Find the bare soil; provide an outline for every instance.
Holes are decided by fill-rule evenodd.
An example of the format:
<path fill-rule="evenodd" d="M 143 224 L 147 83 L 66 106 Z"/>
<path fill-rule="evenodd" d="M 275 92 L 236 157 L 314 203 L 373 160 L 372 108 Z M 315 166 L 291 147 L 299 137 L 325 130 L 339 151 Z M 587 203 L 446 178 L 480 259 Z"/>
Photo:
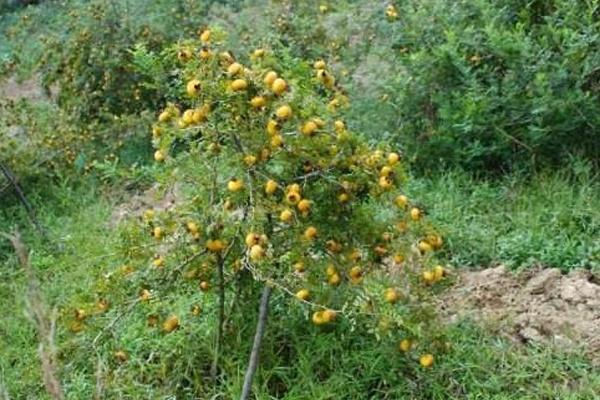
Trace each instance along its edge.
<path fill-rule="evenodd" d="M 584 348 L 596 365 L 600 365 L 600 284 L 589 271 L 575 270 L 565 275 L 558 269 L 545 269 L 539 268 L 516 274 L 501 266 L 497 267 L 476 271 L 461 271 L 455 284 L 443 297 L 442 304 L 444 315 L 449 321 L 470 318 L 492 328 L 499 334 L 519 343 L 533 343 L 552 344 L 566 348 Z"/>

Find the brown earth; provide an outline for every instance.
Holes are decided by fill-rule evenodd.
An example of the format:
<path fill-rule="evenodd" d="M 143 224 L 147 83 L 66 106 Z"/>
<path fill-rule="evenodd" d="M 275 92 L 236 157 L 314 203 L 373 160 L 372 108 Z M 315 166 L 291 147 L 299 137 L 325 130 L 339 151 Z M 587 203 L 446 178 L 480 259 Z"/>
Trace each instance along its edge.
<path fill-rule="evenodd" d="M 510 272 L 503 266 L 477 271 L 463 271 L 459 273 L 456 283 L 442 298 L 442 307 L 444 315 L 450 322 L 469 317 L 491 328 L 499 334 L 519 343 L 537 343 L 552 344 L 566 348 L 578 348 L 582 346 L 596 364 L 600 365 L 600 286 L 591 273 L 584 270 L 576 270 L 564 275 L 557 269 L 544 269 L 540 268 L 517 274 Z"/>

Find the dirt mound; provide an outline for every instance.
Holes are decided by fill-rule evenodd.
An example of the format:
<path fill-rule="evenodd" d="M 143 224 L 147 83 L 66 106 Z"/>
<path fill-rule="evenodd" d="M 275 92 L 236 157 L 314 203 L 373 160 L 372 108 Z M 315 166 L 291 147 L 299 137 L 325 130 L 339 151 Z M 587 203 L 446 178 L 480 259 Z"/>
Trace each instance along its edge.
<path fill-rule="evenodd" d="M 600 363 L 600 287 L 588 271 L 576 270 L 564 276 L 559 269 L 538 269 L 515 275 L 502 266 L 499 267 L 477 271 L 465 271 L 460 273 L 456 285 L 448 291 L 443 300 L 444 315 L 452 321 L 467 317 L 489 325 L 500 333 L 518 342 L 525 343 L 531 342 L 552 343 L 561 346 L 583 346 L 596 363 Z"/>
<path fill-rule="evenodd" d="M 165 193 L 161 191 L 157 184 L 144 192 L 134 195 L 125 202 L 118 205 L 113 211 L 109 220 L 109 226 L 115 227 L 127 218 L 140 218 L 146 210 L 151 209 L 158 211 L 166 211 L 173 208 L 179 202 L 182 195 L 179 187 L 177 186 Z"/>

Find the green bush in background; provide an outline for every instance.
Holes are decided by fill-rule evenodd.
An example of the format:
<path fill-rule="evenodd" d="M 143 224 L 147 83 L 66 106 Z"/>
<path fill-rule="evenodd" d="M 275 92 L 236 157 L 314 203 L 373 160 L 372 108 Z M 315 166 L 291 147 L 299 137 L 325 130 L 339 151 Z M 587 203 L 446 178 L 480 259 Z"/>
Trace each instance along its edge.
<path fill-rule="evenodd" d="M 600 133 L 600 4 L 596 1 L 540 0 L 516 0 L 500 2 L 485 0 L 449 2 L 441 0 L 397 2 L 399 30 L 395 30 L 390 45 L 396 57 L 394 67 L 389 79 L 390 101 L 394 103 L 397 114 L 390 125 L 390 130 L 408 143 L 407 152 L 420 170 L 438 169 L 448 166 L 459 166 L 467 170 L 495 174 L 519 168 L 545 167 L 563 164 L 569 154 L 578 154 L 596 162 L 600 157 L 598 138 Z"/>

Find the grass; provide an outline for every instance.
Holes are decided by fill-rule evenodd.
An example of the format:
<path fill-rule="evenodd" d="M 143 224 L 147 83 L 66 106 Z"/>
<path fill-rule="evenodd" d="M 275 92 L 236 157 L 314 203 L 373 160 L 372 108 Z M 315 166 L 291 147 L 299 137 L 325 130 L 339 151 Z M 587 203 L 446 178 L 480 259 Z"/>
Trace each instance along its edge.
<path fill-rule="evenodd" d="M 97 365 L 102 365 L 107 375 L 105 398 L 207 398 L 220 393 L 223 398 L 235 398 L 239 393 L 252 338 L 255 315 L 232 314 L 236 329 L 229 332 L 222 364 L 227 379 L 216 387 L 206 381 L 207 371 L 212 355 L 214 313 L 211 300 L 186 287 L 175 288 L 165 301 L 169 308 L 185 314 L 191 304 L 202 301 L 204 312 L 199 320 L 184 319 L 184 328 L 166 337 L 145 327 L 149 310 L 160 310 L 163 305 L 128 313 L 94 346 L 90 346 L 94 337 L 122 311 L 116 309 L 90 323 L 90 330 L 76 335 L 69 330 L 72 310 L 93 300 L 100 277 L 122 264 L 123 228 L 111 230 L 107 223 L 112 209 L 122 194 L 113 192 L 104 193 L 101 187 L 91 185 L 55 187 L 44 196 L 31 196 L 55 244 L 42 243 L 24 224 L 25 237 L 32 250 L 32 262 L 42 283 L 44 298 L 60 311 L 58 342 L 63 383 L 69 399 L 91 398 L 95 391 Z M 410 398 L 415 399 L 477 398 L 496 399 L 592 399 L 600 396 L 600 376 L 578 350 L 513 345 L 466 321 L 450 326 L 445 334 L 450 348 L 438 356 L 432 369 L 423 371 L 416 362 L 419 350 L 406 356 L 397 351 L 395 340 L 375 341 L 364 326 L 349 335 L 350 327 L 343 324 L 332 331 L 320 331 L 308 324 L 301 308 L 287 307 L 283 298 L 275 297 L 255 389 L 257 398 L 314 399 Z M 430 217 L 444 226 L 452 259 L 458 265 L 477 265 L 481 262 L 492 261 L 524 266 L 527 261 L 520 247 L 510 247 L 518 236 L 545 237 L 557 246 L 568 239 L 589 235 L 591 225 L 554 225 L 545 223 L 548 214 L 556 216 L 555 221 L 573 214 L 589 215 L 597 201 L 592 196 L 596 185 L 587 178 L 577 184 L 563 176 L 539 177 L 528 183 L 508 180 L 497 186 L 487 183 L 478 183 L 461 174 L 453 173 L 435 180 L 415 180 L 409 190 L 411 195 L 420 196 L 429 207 Z M 26 283 L 11 251 L 2 243 L 0 278 L 0 382 L 12 397 L 45 398 L 41 381 L 35 330 L 22 311 L 27 308 L 23 294 Z M 513 236 L 499 248 L 494 240 L 481 240 L 482 233 Z M 544 253 L 532 240 L 529 251 L 533 254 L 573 257 L 568 252 Z M 113 352 L 125 348 L 130 358 L 126 364 L 115 363 Z M 521 223 L 505 219 L 512 209 L 529 218 Z M 510 201 L 499 201 L 509 186 L 521 195 Z M 558 258 L 560 265 L 577 264 L 580 253 L 575 252 L 575 258 Z M 9 226 L 19 220 L 5 217 L 15 210 L 7 208 L 2 226 Z M 459 243 L 483 243 L 475 249 L 460 250 Z M 256 302 L 257 293 L 247 293 L 245 301 Z M 125 293 L 138 290 L 124 287 Z M 556 194 L 549 203 L 548 193 Z"/>

